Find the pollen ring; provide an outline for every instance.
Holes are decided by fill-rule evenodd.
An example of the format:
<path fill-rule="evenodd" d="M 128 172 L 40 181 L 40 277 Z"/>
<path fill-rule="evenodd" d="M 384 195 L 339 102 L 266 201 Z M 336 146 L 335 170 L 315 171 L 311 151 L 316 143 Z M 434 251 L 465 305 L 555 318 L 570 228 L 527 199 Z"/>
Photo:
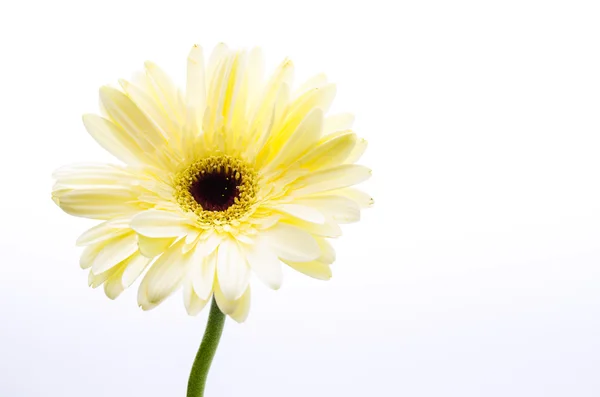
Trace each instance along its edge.
<path fill-rule="evenodd" d="M 175 176 L 174 180 L 175 196 L 179 205 L 186 211 L 195 213 L 198 217 L 200 222 L 214 224 L 227 224 L 234 220 L 239 219 L 249 212 L 256 200 L 257 182 L 257 175 L 253 168 L 241 160 L 230 156 L 212 156 L 197 160 Z"/>

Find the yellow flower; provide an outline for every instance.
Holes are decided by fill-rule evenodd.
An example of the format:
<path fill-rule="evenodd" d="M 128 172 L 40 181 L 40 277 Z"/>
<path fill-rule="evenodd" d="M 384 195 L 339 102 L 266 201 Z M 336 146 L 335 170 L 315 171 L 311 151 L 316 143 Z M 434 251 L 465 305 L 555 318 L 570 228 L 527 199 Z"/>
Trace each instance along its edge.
<path fill-rule="evenodd" d="M 185 306 L 189 314 L 197 314 L 214 295 L 219 308 L 237 321 L 245 321 L 250 305 L 249 279 L 252 272 L 269 287 L 277 290 L 282 282 L 282 262 L 298 271 L 318 279 L 330 279 L 335 253 L 328 240 L 342 235 L 339 224 L 359 221 L 361 208 L 371 206 L 372 198 L 351 186 L 367 179 L 371 173 L 366 167 L 354 164 L 365 150 L 367 143 L 350 130 L 353 117 L 347 114 L 325 116 L 335 96 L 335 87 L 320 74 L 292 91 L 293 64 L 286 59 L 265 82 L 260 50 L 234 51 L 221 44 L 215 48 L 206 66 L 201 47 L 193 46 L 187 61 L 187 84 L 183 94 L 161 69 L 147 61 L 144 72 L 134 76 L 131 82 L 120 80 L 121 90 L 107 86 L 100 89 L 101 116 L 89 114 L 83 117 L 85 127 L 93 138 L 125 165 L 81 164 L 63 167 L 54 173 L 53 200 L 68 214 L 105 221 L 81 235 L 76 244 L 85 247 L 80 262 L 82 268 L 89 269 L 89 282 L 93 288 L 103 284 L 107 296 L 114 299 L 148 268 L 139 286 L 138 303 L 145 310 L 154 308 L 179 288 L 183 288 Z"/>

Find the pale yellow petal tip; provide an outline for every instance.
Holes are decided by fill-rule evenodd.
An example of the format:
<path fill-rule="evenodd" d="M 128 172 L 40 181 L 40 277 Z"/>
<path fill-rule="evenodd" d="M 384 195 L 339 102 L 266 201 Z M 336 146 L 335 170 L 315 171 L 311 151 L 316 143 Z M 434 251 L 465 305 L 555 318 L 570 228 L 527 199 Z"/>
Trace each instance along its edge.
<path fill-rule="evenodd" d="M 131 85 L 128 81 L 122 78 L 121 77 L 118 81 L 121 87 L 125 90 Z"/>
<path fill-rule="evenodd" d="M 203 49 L 200 45 L 196 44 L 194 44 L 191 49 L 188 55 L 188 60 L 194 62 L 194 63 L 198 63 L 202 62 L 203 53 Z"/>
<path fill-rule="evenodd" d="M 153 309 L 157 306 L 155 305 L 153 305 L 144 303 L 138 303 L 138 307 L 144 311 L 148 311 Z"/>
<path fill-rule="evenodd" d="M 122 291 L 113 291 L 105 287 L 104 290 L 106 296 L 111 300 L 116 300 L 120 295 Z"/>
<path fill-rule="evenodd" d="M 58 206 L 60 207 L 60 201 L 59 197 L 58 197 L 53 193 L 51 196 L 52 201 Z"/>
<path fill-rule="evenodd" d="M 157 67 L 157 66 L 154 62 L 150 61 L 145 61 L 144 63 L 144 67 L 148 70 L 156 69 Z"/>

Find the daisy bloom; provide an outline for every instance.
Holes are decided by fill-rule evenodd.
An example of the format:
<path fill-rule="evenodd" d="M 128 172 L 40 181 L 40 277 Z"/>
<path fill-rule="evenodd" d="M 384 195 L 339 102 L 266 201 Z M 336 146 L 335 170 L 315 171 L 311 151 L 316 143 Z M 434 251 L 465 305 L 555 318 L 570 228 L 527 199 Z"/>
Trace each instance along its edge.
<path fill-rule="evenodd" d="M 103 285 L 106 295 L 112 300 L 141 276 L 137 299 L 143 310 L 153 309 L 181 287 L 187 312 L 194 316 L 213 298 L 221 312 L 240 322 L 246 320 L 250 305 L 250 277 L 252 273 L 271 289 L 281 287 L 283 265 L 318 279 L 329 279 L 335 254 L 329 240 L 341 235 L 340 224 L 359 221 L 361 209 L 371 205 L 372 198 L 351 186 L 366 180 L 372 174 L 368 168 L 356 164 L 367 146 L 351 129 L 353 117 L 347 114 L 326 115 L 336 93 L 335 87 L 321 74 L 296 87 L 292 86 L 293 66 L 290 60 L 283 61 L 269 78 L 263 79 L 263 60 L 260 50 L 238 51 L 221 44 L 216 47 L 206 62 L 201 47 L 193 46 L 187 60 L 187 79 L 185 90 L 180 90 L 158 66 L 148 61 L 144 70 L 129 81 L 120 80 L 120 88 L 109 86 L 100 87 L 100 115 L 86 114 L 82 121 L 91 136 L 121 163 L 117 164 L 87 163 L 65 166 L 54 173 L 53 201 L 68 214 L 103 221 L 81 235 L 76 243 L 84 247 L 80 262 L 82 269 L 89 269 L 89 282 L 92 287 Z"/>

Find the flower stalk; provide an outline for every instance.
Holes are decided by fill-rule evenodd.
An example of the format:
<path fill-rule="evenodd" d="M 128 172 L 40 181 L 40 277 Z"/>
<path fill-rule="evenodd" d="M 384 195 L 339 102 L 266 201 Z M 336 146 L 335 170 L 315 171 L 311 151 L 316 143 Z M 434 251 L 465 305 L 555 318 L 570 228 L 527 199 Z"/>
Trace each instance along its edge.
<path fill-rule="evenodd" d="M 193 364 L 188 382 L 187 397 L 203 397 L 207 378 L 210 367 L 215 354 L 223 331 L 225 320 L 225 314 L 222 313 L 217 304 L 215 299 L 213 298 L 206 328 L 203 338 Z"/>

